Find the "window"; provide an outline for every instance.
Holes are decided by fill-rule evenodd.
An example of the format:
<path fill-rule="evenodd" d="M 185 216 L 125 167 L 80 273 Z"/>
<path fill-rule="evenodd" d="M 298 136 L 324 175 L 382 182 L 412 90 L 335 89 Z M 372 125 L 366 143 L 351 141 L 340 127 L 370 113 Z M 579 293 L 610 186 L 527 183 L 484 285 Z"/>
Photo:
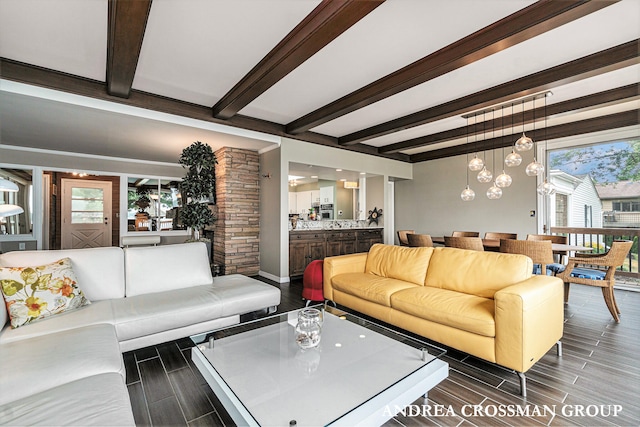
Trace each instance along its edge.
<path fill-rule="evenodd" d="M 182 205 L 181 195 L 178 188 L 179 182 L 166 179 L 154 179 L 138 177 L 128 177 L 128 188 L 127 195 L 128 205 L 127 209 L 128 231 L 153 231 L 182 230 L 186 229 L 179 220 L 179 211 Z"/>
<path fill-rule="evenodd" d="M 32 182 L 33 170 L 27 169 L 14 168 L 5 164 L 0 169 L 0 178 L 8 180 L 18 186 L 18 192 L 8 192 L 0 191 L 0 204 L 7 204 L 16 205 L 22 208 L 23 212 L 19 214 L 4 217 L 0 217 L 0 235 L 7 235 L 32 234 L 33 188 Z"/>
<path fill-rule="evenodd" d="M 593 213 L 592 206 L 586 205 L 584 205 L 584 227 L 592 227 L 593 225 Z"/>
<path fill-rule="evenodd" d="M 555 201 L 555 209 L 556 213 L 555 226 L 560 227 L 566 227 L 568 224 L 568 196 L 565 194 L 556 194 Z"/>
<path fill-rule="evenodd" d="M 103 222 L 104 202 L 104 190 L 100 188 L 86 188 L 74 187 L 72 189 L 71 212 L 71 220 L 72 224 L 94 224 Z"/>

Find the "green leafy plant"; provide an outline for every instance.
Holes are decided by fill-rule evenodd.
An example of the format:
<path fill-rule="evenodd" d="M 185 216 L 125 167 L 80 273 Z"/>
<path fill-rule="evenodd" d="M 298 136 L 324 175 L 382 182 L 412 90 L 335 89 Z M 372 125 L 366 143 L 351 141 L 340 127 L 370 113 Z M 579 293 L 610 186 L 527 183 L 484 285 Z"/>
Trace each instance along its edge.
<path fill-rule="evenodd" d="M 179 162 L 187 171 L 186 175 L 180 185 L 180 189 L 183 198 L 186 202 L 180 212 L 180 217 L 184 225 L 191 228 L 193 235 L 193 240 L 198 240 L 201 231 L 205 226 L 213 224 L 217 219 L 207 205 L 211 202 L 215 205 L 215 167 L 217 161 L 211 147 L 197 140 L 182 151 Z"/>

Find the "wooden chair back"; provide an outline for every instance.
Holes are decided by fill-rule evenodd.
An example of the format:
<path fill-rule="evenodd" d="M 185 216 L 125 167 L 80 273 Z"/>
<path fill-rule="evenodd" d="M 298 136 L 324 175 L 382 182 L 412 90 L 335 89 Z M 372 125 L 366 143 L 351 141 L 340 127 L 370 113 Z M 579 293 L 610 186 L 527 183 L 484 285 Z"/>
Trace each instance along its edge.
<path fill-rule="evenodd" d="M 553 243 L 562 244 L 568 244 L 568 237 L 566 236 L 557 235 L 535 234 L 528 234 L 526 240 L 539 241 L 544 240 L 548 240 Z M 566 263 L 564 258 L 569 256 L 567 251 L 558 251 L 553 253 L 558 256 L 557 262 L 562 263 Z"/>
<path fill-rule="evenodd" d="M 414 230 L 398 230 L 397 233 L 400 245 L 403 246 L 408 246 L 409 244 L 407 236 L 409 234 L 414 234 Z"/>
<path fill-rule="evenodd" d="M 522 240 L 502 239 L 500 242 L 500 252 L 526 255 L 531 258 L 534 264 L 540 264 L 540 274 L 546 275 L 547 271 L 547 264 L 552 264 L 554 261 L 552 247 L 552 242 L 548 240 L 542 240 L 538 241 L 530 240 Z"/>
<path fill-rule="evenodd" d="M 479 237 L 479 232 L 459 231 L 455 231 L 452 233 L 452 237 Z"/>
<path fill-rule="evenodd" d="M 408 246 L 413 247 L 433 247 L 433 243 L 430 235 L 426 234 L 418 234 L 412 233 L 407 235 L 408 242 Z"/>
<path fill-rule="evenodd" d="M 450 247 L 464 249 L 480 251 L 484 251 L 483 241 L 478 237 L 466 237 L 448 236 L 444 236 L 445 246 Z"/>
<path fill-rule="evenodd" d="M 486 232 L 484 236 L 484 239 L 498 240 L 505 239 L 510 239 L 514 240 L 517 239 L 517 233 L 492 232 Z"/>

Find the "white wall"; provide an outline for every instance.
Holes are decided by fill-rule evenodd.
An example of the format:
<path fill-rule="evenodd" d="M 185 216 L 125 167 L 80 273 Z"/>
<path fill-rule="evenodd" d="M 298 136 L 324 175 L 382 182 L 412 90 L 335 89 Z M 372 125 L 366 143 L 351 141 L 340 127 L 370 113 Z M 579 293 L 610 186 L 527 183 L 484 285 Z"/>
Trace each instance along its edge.
<path fill-rule="evenodd" d="M 452 231 L 479 231 L 483 236 L 486 231 L 507 232 L 516 232 L 521 239 L 527 234 L 536 232 L 536 218 L 530 217 L 530 210 L 538 211 L 536 204 L 536 179 L 526 175 L 524 170 L 530 159 L 528 155 L 519 167 L 506 170 L 513 178 L 512 186 L 503 190 L 503 198 L 496 200 L 489 200 L 485 194 L 490 185 L 477 182 L 476 173 L 470 172 L 470 186 L 477 194 L 472 202 L 463 202 L 459 196 L 466 184 L 466 155 L 413 164 L 413 180 L 399 181 L 395 182 L 395 229 L 412 229 L 417 232 L 436 236 L 451 235 Z M 495 159 L 501 159 L 502 150 L 497 150 Z"/>

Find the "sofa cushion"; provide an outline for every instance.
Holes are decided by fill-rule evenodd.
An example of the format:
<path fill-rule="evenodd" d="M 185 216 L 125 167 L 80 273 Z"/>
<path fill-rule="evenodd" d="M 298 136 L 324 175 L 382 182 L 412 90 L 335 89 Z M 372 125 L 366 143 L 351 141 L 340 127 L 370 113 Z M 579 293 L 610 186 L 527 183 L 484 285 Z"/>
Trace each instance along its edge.
<path fill-rule="evenodd" d="M 281 300 L 281 294 L 280 289 L 252 278 L 239 274 L 228 275 L 215 277 L 213 284 L 213 293 L 218 296 L 222 305 L 222 311 L 221 315 L 224 317 L 247 313 L 279 305 Z"/>
<path fill-rule="evenodd" d="M 86 297 L 93 302 L 101 300 L 124 297 L 125 293 L 124 274 L 124 258 L 122 249 L 117 247 L 93 248 L 44 251 L 14 251 L 0 255 L 0 266 L 6 267 L 19 266 L 36 266 L 51 263 L 63 258 L 70 258 L 77 279 Z"/>
<path fill-rule="evenodd" d="M 387 307 L 391 306 L 391 296 L 397 292 L 409 288 L 422 287 L 422 286 L 400 280 L 389 278 L 367 273 L 345 273 L 337 275 L 332 278 L 332 285 L 334 290 L 340 291 Z"/>
<path fill-rule="evenodd" d="M 391 306 L 395 309 L 414 316 L 476 334 L 489 337 L 495 337 L 494 303 L 493 299 L 486 298 L 448 290 L 428 287 L 424 286 L 407 289 L 394 293 L 391 297 Z"/>
<path fill-rule="evenodd" d="M 90 305 L 54 316 L 42 321 L 29 324 L 19 328 L 12 328 L 8 326 L 0 331 L 0 345 L 5 343 L 22 340 L 77 328 L 80 326 L 87 326 L 97 324 L 111 324 L 115 323 L 113 316 L 111 304 L 111 300 L 105 300 L 94 302 Z"/>
<path fill-rule="evenodd" d="M 203 322 L 221 317 L 222 313 L 222 303 L 213 286 L 207 285 L 134 296 L 112 301 L 115 323 L 118 339 L 123 341 Z"/>
<path fill-rule="evenodd" d="M 69 258 L 63 258 L 47 265 L 28 267 L 0 267 L 0 288 L 3 294 L 11 321 L 12 328 L 16 328 L 44 318 L 79 308 L 90 303 L 80 288 Z"/>
<path fill-rule="evenodd" d="M 132 410 L 126 386 L 123 377 L 116 373 L 105 373 L 76 380 L 59 386 L 54 389 L 36 393 L 15 401 L 0 406 L 0 425 L 7 426 L 121 426 L 135 426 Z"/>
<path fill-rule="evenodd" d="M 435 249 L 426 275 L 425 285 L 438 288 L 461 292 L 486 298 L 493 298 L 495 292 L 505 287 L 525 280 L 532 276 L 533 266 L 531 259 L 525 255 L 475 251 L 446 247 Z"/>
<path fill-rule="evenodd" d="M 408 282 L 418 285 L 423 285 L 431 256 L 433 252 L 433 248 L 423 247 L 413 248 L 390 245 L 379 244 L 375 244 L 369 250 L 365 267 L 365 273 L 382 277 L 386 277 Z"/>
<path fill-rule="evenodd" d="M 205 244 L 201 242 L 145 247 L 131 247 L 125 249 L 126 297 L 156 292 L 185 288 L 202 285 L 211 284 L 213 279 L 211 273 L 209 258 Z"/>
<path fill-rule="evenodd" d="M 52 389 L 60 385 L 93 375 L 110 372 L 124 376 L 124 365 L 114 327 L 106 323 L 78 328 L 20 341 L 3 344 L 0 348 L 2 361 L 0 365 L 0 376 L 2 383 L 0 390 L 0 405 L 43 391 Z"/>

